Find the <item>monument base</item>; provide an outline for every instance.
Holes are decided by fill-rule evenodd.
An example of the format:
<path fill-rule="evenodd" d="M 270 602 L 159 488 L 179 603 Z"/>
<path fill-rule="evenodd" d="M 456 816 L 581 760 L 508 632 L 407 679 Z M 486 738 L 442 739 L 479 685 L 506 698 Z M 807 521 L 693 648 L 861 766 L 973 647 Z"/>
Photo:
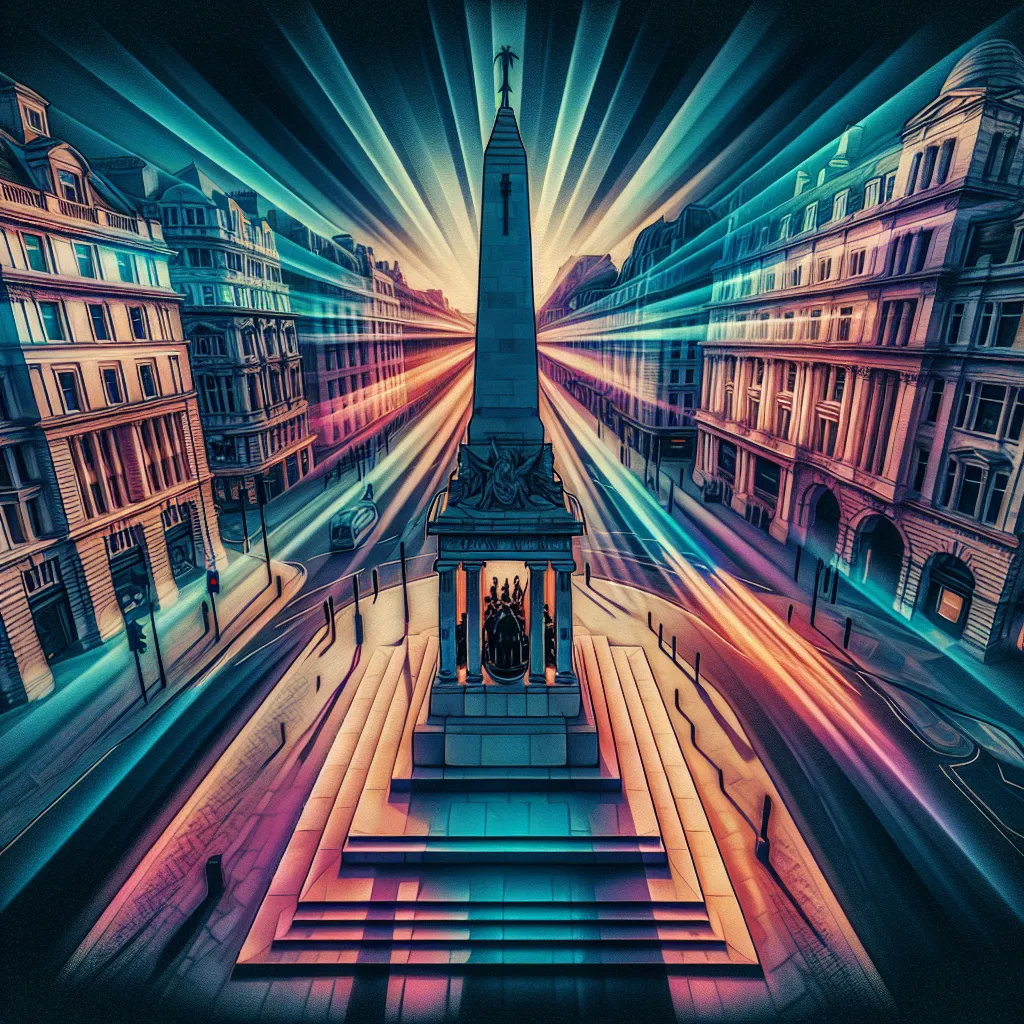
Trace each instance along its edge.
<path fill-rule="evenodd" d="M 552 677 L 539 682 L 523 679 L 513 683 L 498 682 L 486 677 L 480 682 L 450 684 L 435 677 L 431 682 L 429 700 L 423 702 L 413 733 L 413 762 L 416 767 L 556 768 L 591 767 L 598 765 L 598 740 L 593 707 L 586 689 L 575 678 L 569 683 L 556 683 Z"/>

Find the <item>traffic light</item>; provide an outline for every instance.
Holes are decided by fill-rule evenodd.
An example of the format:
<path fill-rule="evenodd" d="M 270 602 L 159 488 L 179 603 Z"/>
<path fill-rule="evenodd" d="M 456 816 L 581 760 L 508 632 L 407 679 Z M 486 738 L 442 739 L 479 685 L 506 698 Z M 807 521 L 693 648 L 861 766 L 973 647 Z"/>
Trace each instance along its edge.
<path fill-rule="evenodd" d="M 207 571 L 207 589 L 209 594 L 216 594 L 220 592 L 219 570 L 211 569 Z"/>
<path fill-rule="evenodd" d="M 148 648 L 142 624 L 135 620 L 127 622 L 126 626 L 129 648 L 133 652 L 141 654 L 145 652 Z"/>

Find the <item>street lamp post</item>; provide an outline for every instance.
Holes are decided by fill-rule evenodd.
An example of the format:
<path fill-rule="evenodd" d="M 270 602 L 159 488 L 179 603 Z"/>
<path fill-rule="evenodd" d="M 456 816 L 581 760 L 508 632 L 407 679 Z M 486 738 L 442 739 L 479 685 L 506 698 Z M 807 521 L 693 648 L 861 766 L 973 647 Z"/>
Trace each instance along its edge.
<path fill-rule="evenodd" d="M 255 478 L 257 496 L 267 573 L 267 586 L 272 585 L 272 572 L 267 530 L 264 510 L 267 499 L 265 480 L 261 474 Z"/>
<path fill-rule="evenodd" d="M 150 595 L 151 591 L 151 586 L 148 575 L 145 581 L 145 594 L 148 607 L 154 645 L 154 650 L 157 661 L 161 689 L 167 688 L 167 681 L 158 634 L 155 621 L 153 602 Z"/>

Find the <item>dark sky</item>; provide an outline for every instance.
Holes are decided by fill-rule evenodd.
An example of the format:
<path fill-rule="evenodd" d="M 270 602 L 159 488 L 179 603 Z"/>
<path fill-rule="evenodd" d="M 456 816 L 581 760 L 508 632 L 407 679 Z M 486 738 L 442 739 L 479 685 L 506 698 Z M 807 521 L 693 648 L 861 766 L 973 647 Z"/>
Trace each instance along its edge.
<path fill-rule="evenodd" d="M 508 41 L 523 58 L 513 78 L 514 100 L 530 160 L 539 288 L 570 255 L 597 249 L 621 258 L 635 232 L 680 197 L 718 203 L 732 186 L 727 170 L 780 151 L 801 131 L 815 125 L 822 145 L 844 128 L 839 117 L 859 117 L 1008 13 L 1013 5 L 992 0 L 750 4 L 646 0 L 490 4 L 484 0 L 228 3 L 223 0 L 77 3 L 13 1 L 4 6 L 10 30 L 0 34 L 0 69 L 46 94 L 62 113 L 53 125 L 88 153 L 134 151 L 172 172 L 194 158 L 224 187 L 243 181 L 325 233 L 342 228 L 375 245 L 379 256 L 401 257 L 416 285 L 440 284 L 464 307 L 474 287 L 459 285 L 474 254 L 479 163 L 494 108 L 488 67 L 494 47 Z M 839 113 L 837 103 L 860 81 L 871 84 L 854 107 Z M 1014 15 L 994 31 L 1018 41 L 1020 16 Z"/>

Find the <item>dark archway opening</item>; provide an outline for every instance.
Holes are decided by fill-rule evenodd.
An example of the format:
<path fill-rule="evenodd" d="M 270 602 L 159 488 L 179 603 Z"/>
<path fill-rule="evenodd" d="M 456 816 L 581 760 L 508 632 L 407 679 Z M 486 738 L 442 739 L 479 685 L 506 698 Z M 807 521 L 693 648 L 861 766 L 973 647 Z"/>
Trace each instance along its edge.
<path fill-rule="evenodd" d="M 867 587 L 891 598 L 895 596 L 901 572 L 904 552 L 904 543 L 896 527 L 885 517 L 878 515 L 866 519 L 860 530 L 856 568 L 856 579 Z"/>
<path fill-rule="evenodd" d="M 813 554 L 828 563 L 834 554 L 838 538 L 840 519 L 840 508 L 837 498 L 831 490 L 826 489 L 821 492 L 812 510 L 810 527 L 808 532 L 806 546 Z"/>

